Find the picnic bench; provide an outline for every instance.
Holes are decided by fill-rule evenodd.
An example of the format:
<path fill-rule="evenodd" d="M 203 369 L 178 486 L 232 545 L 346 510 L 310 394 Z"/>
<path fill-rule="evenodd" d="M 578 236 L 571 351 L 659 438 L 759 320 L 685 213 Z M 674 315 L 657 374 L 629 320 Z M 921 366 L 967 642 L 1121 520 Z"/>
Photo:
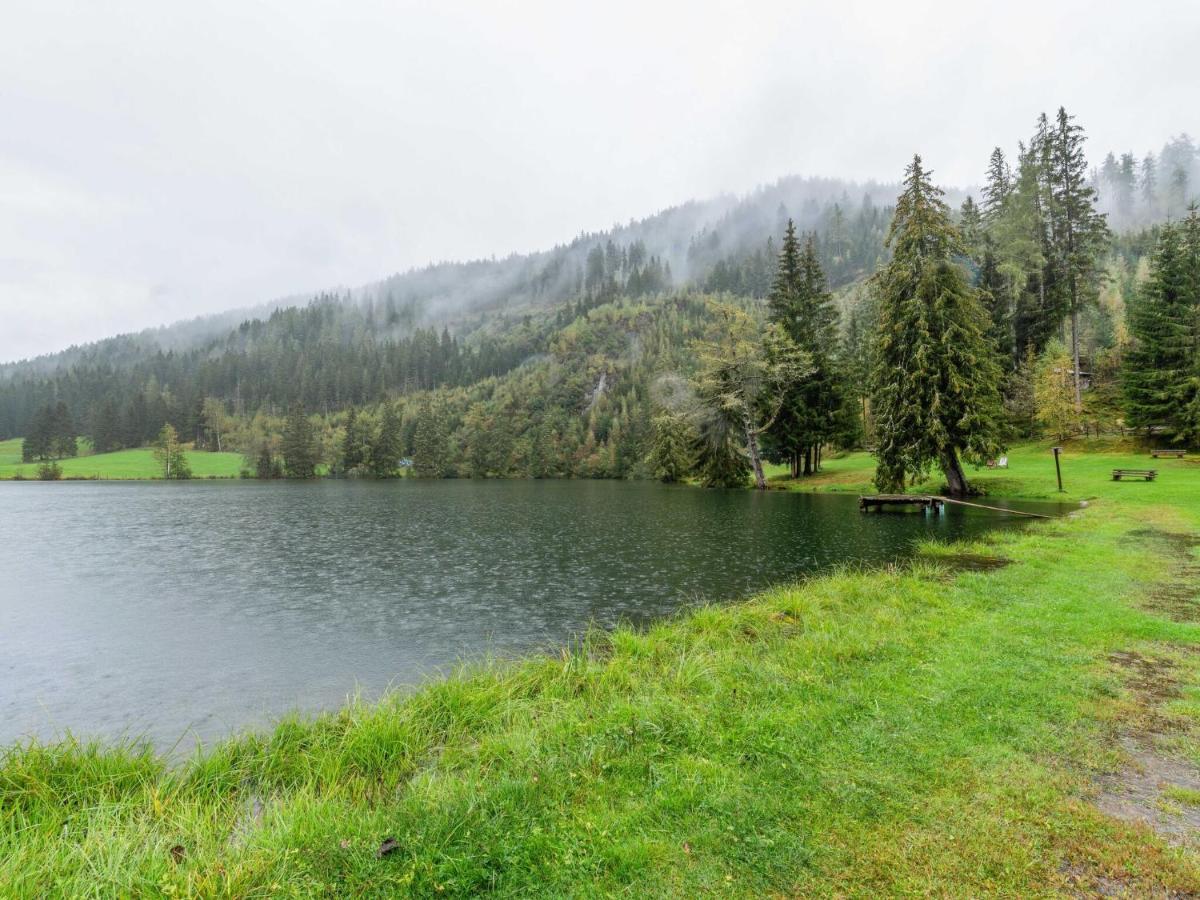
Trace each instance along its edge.
<path fill-rule="evenodd" d="M 1186 454 L 1186 450 L 1182 449 L 1175 449 L 1159 448 L 1151 451 L 1152 458 L 1173 458 L 1180 459 L 1184 458 Z"/>
<path fill-rule="evenodd" d="M 1153 469 L 1112 469 L 1112 480 L 1119 481 L 1123 478 L 1140 478 L 1146 481 L 1154 481 L 1157 475 L 1157 471 Z"/>

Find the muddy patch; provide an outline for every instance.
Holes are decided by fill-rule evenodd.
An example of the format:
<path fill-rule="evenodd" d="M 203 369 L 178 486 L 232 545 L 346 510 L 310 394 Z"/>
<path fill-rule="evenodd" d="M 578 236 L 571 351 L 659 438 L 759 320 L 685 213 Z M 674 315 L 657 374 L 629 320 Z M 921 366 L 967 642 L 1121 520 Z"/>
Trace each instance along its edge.
<path fill-rule="evenodd" d="M 1162 585 L 1149 592 L 1144 599 L 1143 608 L 1162 615 L 1174 621 L 1185 622 L 1200 621 L 1200 595 L 1195 580 L 1190 583 L 1184 582 Z M 1200 567 L 1197 567 L 1191 578 L 1200 580 Z"/>
<path fill-rule="evenodd" d="M 1149 657 L 1133 651 L 1122 651 L 1109 654 L 1108 660 L 1123 672 L 1126 685 L 1134 694 L 1141 705 L 1156 706 L 1167 700 L 1181 696 L 1177 677 L 1174 673 L 1178 666 L 1172 661 L 1162 657 Z"/>
<path fill-rule="evenodd" d="M 1150 748 L 1135 736 L 1127 735 L 1121 738 L 1120 745 L 1129 760 L 1127 766 L 1120 772 L 1102 776 L 1098 780 L 1099 794 L 1094 803 L 1100 811 L 1121 821 L 1144 824 L 1172 843 L 1193 846 L 1200 826 L 1200 769 L 1186 761 L 1166 756 Z"/>
<path fill-rule="evenodd" d="M 1157 544 L 1171 558 L 1172 563 L 1165 580 L 1152 586 L 1147 592 L 1141 605 L 1145 609 L 1175 621 L 1190 622 L 1200 621 L 1200 561 L 1194 553 L 1195 548 L 1200 547 L 1200 535 L 1149 528 L 1132 530 L 1126 537 L 1127 541 L 1142 544 L 1149 542 Z"/>
<path fill-rule="evenodd" d="M 1068 896 L 1079 898 L 1138 898 L 1138 900 L 1182 900 L 1196 896 L 1194 894 L 1169 890 L 1149 885 L 1132 879 L 1115 877 L 1097 872 L 1087 866 L 1070 863 L 1064 863 L 1060 868 L 1060 874 L 1064 876 Z"/>
<path fill-rule="evenodd" d="M 1096 808 L 1112 818 L 1149 828 L 1169 843 L 1200 848 L 1200 767 L 1168 750 L 1166 745 L 1171 737 L 1182 733 L 1190 726 L 1186 719 L 1171 715 L 1165 704 L 1182 696 L 1178 663 L 1169 658 L 1131 651 L 1111 653 L 1108 658 L 1111 665 L 1118 670 L 1134 702 L 1123 731 L 1117 737 L 1117 745 L 1122 752 L 1123 762 L 1117 771 L 1103 773 L 1094 779 Z"/>
<path fill-rule="evenodd" d="M 1180 553 L 1187 553 L 1192 549 L 1200 546 L 1200 535 L 1181 532 L 1172 532 L 1154 528 L 1140 528 L 1127 532 L 1127 538 L 1132 539 L 1136 542 L 1151 540 L 1159 541 L 1170 546 L 1174 550 Z"/>

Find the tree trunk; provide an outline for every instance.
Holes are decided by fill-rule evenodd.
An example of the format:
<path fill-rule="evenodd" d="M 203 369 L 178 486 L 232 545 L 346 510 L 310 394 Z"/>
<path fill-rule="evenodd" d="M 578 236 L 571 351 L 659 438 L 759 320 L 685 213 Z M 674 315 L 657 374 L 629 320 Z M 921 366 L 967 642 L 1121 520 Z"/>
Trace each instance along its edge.
<path fill-rule="evenodd" d="M 960 496 L 967 495 L 967 482 L 960 462 L 956 452 L 952 447 L 942 453 L 942 467 L 947 480 L 948 491 L 951 495 Z"/>
<path fill-rule="evenodd" d="M 1079 324 L 1078 305 L 1073 301 L 1071 316 L 1071 341 L 1072 347 L 1075 413 L 1082 412 L 1080 373 Z M 1073 294 L 1075 289 L 1073 284 L 1072 288 Z"/>
<path fill-rule="evenodd" d="M 744 424 L 748 450 L 754 476 L 756 489 L 765 491 L 766 485 L 756 432 L 748 420 Z"/>

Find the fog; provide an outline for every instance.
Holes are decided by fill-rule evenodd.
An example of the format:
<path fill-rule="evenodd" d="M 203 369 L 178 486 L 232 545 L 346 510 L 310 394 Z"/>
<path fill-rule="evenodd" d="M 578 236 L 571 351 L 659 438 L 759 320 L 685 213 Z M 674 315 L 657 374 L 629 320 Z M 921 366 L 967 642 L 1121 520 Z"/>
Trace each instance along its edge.
<path fill-rule="evenodd" d="M 457 4 L 380 3 L 47 3 L 4 5 L 0 56 L 0 361 L 51 351 L 76 342 L 327 288 L 361 285 L 434 260 L 481 258 L 544 248 L 696 198 L 747 192 L 791 173 L 893 183 L 914 151 L 921 152 L 941 183 L 966 186 L 980 181 L 990 148 L 1026 136 L 1037 113 L 1064 104 L 1087 129 L 1094 164 L 1108 151 L 1156 152 L 1179 131 L 1200 131 L 1195 116 L 1192 45 L 1200 30 L 1200 5 L 1193 2 L 971 4 L 944 2 L 761 3 Z"/>

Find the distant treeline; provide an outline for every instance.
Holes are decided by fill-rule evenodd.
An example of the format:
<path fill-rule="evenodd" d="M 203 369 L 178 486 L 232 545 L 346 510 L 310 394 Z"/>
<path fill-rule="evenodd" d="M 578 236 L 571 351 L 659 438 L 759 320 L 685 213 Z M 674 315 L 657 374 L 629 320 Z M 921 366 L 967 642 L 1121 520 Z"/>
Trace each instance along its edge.
<path fill-rule="evenodd" d="M 628 477 L 660 473 L 662 459 L 699 461 L 701 416 L 681 425 L 663 392 L 678 378 L 693 399 L 704 390 L 702 347 L 714 347 L 713 322 L 735 323 L 748 335 L 770 319 L 811 364 L 805 387 L 789 389 L 787 404 L 726 444 L 726 473 L 739 470 L 735 456 L 754 449 L 803 473 L 819 466 L 821 448 L 874 438 L 869 380 L 879 343 L 879 271 L 893 262 L 896 245 L 888 241 L 898 210 L 871 185 L 856 204 L 838 182 L 799 181 L 801 202 L 789 210 L 779 185 L 734 204 L 689 233 L 702 211 L 690 205 L 535 256 L 422 270 L 351 296 L 328 295 L 251 320 L 187 349 L 159 350 L 135 337 L 75 349 L 55 368 L 49 359 L 0 369 L 0 437 L 26 435 L 35 458 L 66 455 L 66 430 L 86 435 L 97 452 L 146 445 L 168 424 L 196 448 L 235 449 L 247 455 L 247 471 L 267 475 L 319 471 L 387 477 L 411 466 L 424 474 Z M 1134 427 L 1160 431 L 1174 441 L 1194 441 L 1196 358 L 1196 290 L 1196 220 L 1113 236 L 1102 208 L 1112 203 L 1127 222 L 1154 222 L 1191 194 L 1197 152 L 1184 135 L 1134 172 L 1126 155 L 1097 171 L 1087 168 L 1081 128 L 1062 109 L 1054 119 L 1043 115 L 1014 155 L 993 151 L 980 197 L 965 197 L 952 217 L 954 260 L 986 317 L 986 338 L 997 362 L 1007 433 Z M 447 290 L 467 270 L 482 278 L 503 272 L 507 291 L 435 328 L 426 325 L 427 301 L 405 290 L 418 282 Z M 312 424 L 312 465 L 286 462 L 285 422 L 299 435 L 301 419 Z M 744 352 L 745 366 L 768 365 L 746 349 L 775 340 L 765 332 L 719 352 Z M 1148 372 L 1169 357 L 1169 388 Z M 1054 403 L 1056 377 L 1070 396 Z"/>

